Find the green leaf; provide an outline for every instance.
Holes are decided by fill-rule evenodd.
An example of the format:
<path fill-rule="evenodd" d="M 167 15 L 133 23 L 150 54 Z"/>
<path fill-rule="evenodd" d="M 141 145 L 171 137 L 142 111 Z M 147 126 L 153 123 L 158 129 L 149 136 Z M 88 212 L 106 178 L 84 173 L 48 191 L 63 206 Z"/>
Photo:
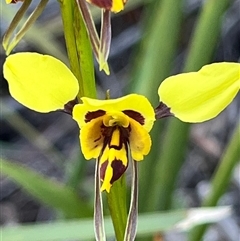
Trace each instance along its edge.
<path fill-rule="evenodd" d="M 78 197 L 76 193 L 71 189 L 61 184 L 47 178 L 41 175 L 30 169 L 8 161 L 0 159 L 1 173 L 6 175 L 14 181 L 21 186 L 38 200 L 58 210 L 62 211 L 67 218 L 74 218 L 85 217 L 92 213 L 90 207 Z"/>
<path fill-rule="evenodd" d="M 50 223 L 42 223 L 27 225 L 22 225 L 14 227 L 6 227 L 2 228 L 1 233 L 2 240 L 7 241 L 54 241 L 77 240 L 82 240 L 86 241 L 95 239 L 92 219 L 82 219 L 80 220 L 63 220 Z M 138 228 L 137 237 L 146 237 L 155 233 L 162 232 L 175 228 L 181 231 L 189 230 L 192 226 L 204 223 L 212 223 L 218 221 L 223 218 L 225 218 L 231 213 L 231 209 L 228 207 L 219 207 L 215 208 L 197 208 L 186 210 L 179 210 L 164 212 L 150 213 L 139 215 L 138 222 Z M 105 228 L 107 237 L 114 237 L 114 231 L 110 217 L 105 218 Z"/>
<path fill-rule="evenodd" d="M 68 220 L 58 221 L 53 223 L 49 223 L 33 225 L 25 225 L 14 227 L 6 227 L 2 229 L 2 237 L 4 241 L 33 241 L 51 241 L 78 240 L 82 240 L 86 241 L 95 239 L 93 228 L 93 223 L 92 219 L 84 219 L 82 220 Z M 161 213 L 145 214 L 139 217 L 138 230 L 138 236 L 145 236 L 157 232 L 166 230 L 172 227 L 181 220 L 186 217 L 186 211 L 175 211 L 173 212 L 165 213 Z M 109 238 L 114 236 L 114 230 L 110 218 L 105 218 L 105 226 L 106 234 Z"/>

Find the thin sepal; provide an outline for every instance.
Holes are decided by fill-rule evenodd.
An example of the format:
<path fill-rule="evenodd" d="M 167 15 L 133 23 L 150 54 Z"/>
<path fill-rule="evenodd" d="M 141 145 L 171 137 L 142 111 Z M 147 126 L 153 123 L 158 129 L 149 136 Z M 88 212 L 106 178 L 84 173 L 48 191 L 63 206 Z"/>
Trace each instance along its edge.
<path fill-rule="evenodd" d="M 84 21 L 89 35 L 93 50 L 94 53 L 97 58 L 98 55 L 100 45 L 100 42 L 98 34 L 96 30 L 95 24 L 89 9 L 85 0 L 76 0 L 79 10 L 82 15 Z"/>
<path fill-rule="evenodd" d="M 138 172 L 137 163 L 129 154 L 129 159 L 132 164 L 132 174 L 131 193 L 131 198 L 129 211 L 126 228 L 125 230 L 124 241 L 134 241 L 136 235 L 137 229 L 138 208 Z"/>
<path fill-rule="evenodd" d="M 4 49 L 7 50 L 7 47 L 9 44 L 10 39 L 13 34 L 13 33 L 17 26 L 20 22 L 23 16 L 27 10 L 32 1 L 33 0 L 26 0 L 24 1 L 11 22 L 10 25 L 7 30 L 3 37 L 3 39 L 2 44 Z"/>
<path fill-rule="evenodd" d="M 105 231 L 104 224 L 103 209 L 102 198 L 102 194 L 100 190 L 100 159 L 98 158 L 96 162 L 95 173 L 95 191 L 94 210 L 94 228 L 96 241 L 106 241 Z"/>
<path fill-rule="evenodd" d="M 93 51 L 93 52 L 98 63 L 100 64 L 99 56 L 100 48 L 100 40 L 96 29 L 95 24 L 89 9 L 86 1 L 84 0 L 76 0 L 76 2 L 78 6 L 79 12 L 81 13 L 86 26 L 91 43 Z M 104 70 L 106 74 L 109 74 L 109 69 L 108 64 L 105 64 L 102 69 Z"/>
<path fill-rule="evenodd" d="M 99 67 L 100 71 L 106 68 L 107 64 L 107 60 L 109 55 L 111 43 L 111 11 L 103 9 L 102 8 L 101 15 L 101 26 L 100 41 L 99 60 Z"/>
<path fill-rule="evenodd" d="M 6 49 L 6 55 L 9 55 L 12 50 L 19 42 L 23 37 L 29 29 L 35 22 L 39 16 L 40 16 L 43 11 L 49 0 L 41 0 L 37 7 L 34 10 L 26 21 L 22 27 L 15 36 L 10 43 Z"/>

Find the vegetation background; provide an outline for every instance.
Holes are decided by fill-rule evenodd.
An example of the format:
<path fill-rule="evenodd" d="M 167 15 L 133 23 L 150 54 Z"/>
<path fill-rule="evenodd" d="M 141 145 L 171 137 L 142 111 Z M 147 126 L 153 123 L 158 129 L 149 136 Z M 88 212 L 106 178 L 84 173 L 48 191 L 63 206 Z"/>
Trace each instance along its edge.
<path fill-rule="evenodd" d="M 91 218 L 93 214 L 94 182 L 94 161 L 84 161 L 79 148 L 78 127 L 71 117 L 60 112 L 45 114 L 39 114 L 25 108 L 12 99 L 9 95 L 6 81 L 1 77 L 1 86 L 0 150 L 1 156 L 1 211 L 2 241 L 35 240 L 90 240 L 94 238 Z M 173 118 L 158 121 L 151 133 L 153 141 L 151 153 L 139 165 L 140 174 L 139 187 L 139 240 L 200 240 L 206 225 L 195 228 L 188 232 L 176 228 L 175 224 L 186 217 L 186 210 L 193 207 L 208 206 L 231 206 L 232 213 L 227 215 L 210 226 L 204 240 L 219 241 L 235 241 L 239 239 L 240 210 L 239 119 L 240 99 L 238 95 L 230 106 L 215 119 L 201 124 L 188 125 Z M 110 89 L 111 98 L 122 96 L 127 93 L 135 92 L 147 96 L 155 108 L 158 104 L 157 89 L 162 80 L 168 76 L 179 72 L 196 71 L 206 64 L 213 62 L 227 61 L 240 62 L 240 0 L 220 0 L 177 0 L 129 0 L 124 11 L 112 16 L 112 27 L 113 37 L 109 60 L 111 75 L 107 77 L 103 72 L 99 72 L 97 62 L 95 73 L 99 98 L 104 98 L 106 90 Z M 50 1 L 43 13 L 13 52 L 32 51 L 53 55 L 68 64 L 58 1 Z M 1 34 L 5 31 L 21 3 L 14 5 L 7 5 L 1 1 L 2 20 L 1 25 Z M 100 14 L 96 8 L 92 8 L 96 23 L 99 28 Z M 33 1 L 28 13 L 29 15 L 38 2 Z M 6 55 L 1 50 L 1 67 Z M 108 228 L 110 221 L 107 219 L 107 233 L 112 236 Z M 32 222 L 36 225 L 24 226 Z M 47 225 L 39 224 L 48 221 Z"/>

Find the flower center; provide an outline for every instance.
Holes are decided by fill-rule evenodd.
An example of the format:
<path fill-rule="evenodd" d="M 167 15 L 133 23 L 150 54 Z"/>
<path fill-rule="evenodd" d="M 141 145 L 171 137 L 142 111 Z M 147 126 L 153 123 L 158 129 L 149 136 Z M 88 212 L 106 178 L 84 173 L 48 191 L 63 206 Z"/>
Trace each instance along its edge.
<path fill-rule="evenodd" d="M 103 119 L 103 123 L 106 127 L 121 126 L 125 128 L 127 128 L 129 125 L 129 117 L 123 113 L 121 112 L 109 112 L 108 114 L 107 112 Z"/>

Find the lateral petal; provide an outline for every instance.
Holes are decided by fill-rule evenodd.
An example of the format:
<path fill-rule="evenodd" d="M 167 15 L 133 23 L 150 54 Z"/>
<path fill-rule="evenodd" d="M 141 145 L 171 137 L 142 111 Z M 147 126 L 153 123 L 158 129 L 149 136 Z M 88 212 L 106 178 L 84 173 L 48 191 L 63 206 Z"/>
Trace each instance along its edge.
<path fill-rule="evenodd" d="M 89 159 L 93 158 L 97 158 L 99 157 L 103 147 L 103 137 L 101 132 L 102 118 L 100 117 L 91 121 L 84 126 L 80 131 L 80 140 L 83 156 L 84 154 L 85 159 L 89 160 Z"/>
<path fill-rule="evenodd" d="M 8 56 L 3 67 L 4 78 L 8 81 L 10 93 L 12 97 L 22 104 L 31 109 L 40 112 L 48 112 L 60 109 L 64 109 L 64 105 L 68 102 L 74 99 L 77 95 L 79 88 L 77 80 L 70 70 L 60 61 L 52 56 L 35 53 L 19 53 Z"/>
<path fill-rule="evenodd" d="M 135 120 L 131 120 L 130 123 L 131 129 L 129 138 L 129 142 L 131 154 L 133 160 L 138 161 L 143 160 L 144 156 L 148 154 L 150 150 L 151 146 L 151 140 L 150 136 L 146 130 L 136 121 Z"/>
<path fill-rule="evenodd" d="M 200 122 L 208 120 L 216 116 L 228 105 L 229 105 L 238 92 L 240 85 L 240 63 L 230 63 L 224 62 L 222 63 L 216 63 L 205 66 L 196 72 L 185 73 L 169 77 L 163 81 L 159 88 L 158 92 L 160 97 L 160 101 L 167 105 L 170 109 L 170 110 L 176 117 L 185 122 Z"/>

